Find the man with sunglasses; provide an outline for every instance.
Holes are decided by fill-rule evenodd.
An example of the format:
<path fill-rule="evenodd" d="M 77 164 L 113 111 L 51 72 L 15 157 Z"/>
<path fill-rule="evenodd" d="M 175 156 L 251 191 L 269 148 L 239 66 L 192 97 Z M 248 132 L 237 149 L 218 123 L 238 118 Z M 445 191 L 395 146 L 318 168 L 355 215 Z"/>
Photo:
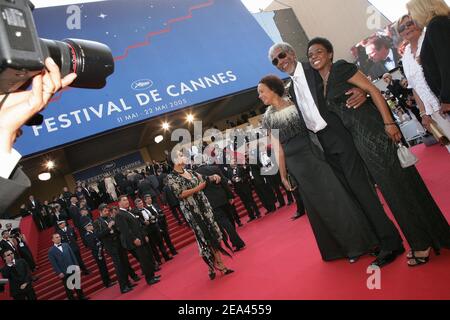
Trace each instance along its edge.
<path fill-rule="evenodd" d="M 309 130 L 312 141 L 317 143 L 317 138 L 324 151 L 325 158 L 338 178 L 347 189 L 356 203 L 360 204 L 366 216 L 380 240 L 380 255 L 377 259 L 379 267 L 391 262 L 404 250 L 399 233 L 392 222 L 386 215 L 367 172 L 365 165 L 355 146 L 352 136 L 345 127 L 338 115 L 333 113 L 328 110 L 324 92 L 327 81 L 322 78 L 318 71 L 314 70 L 309 63 L 300 63 L 292 46 L 287 43 L 279 43 L 272 46 L 269 50 L 269 57 L 273 64 L 281 71 L 288 74 L 292 79 L 289 91 L 291 97 L 299 112 L 300 118 Z M 366 95 L 360 88 L 354 88 L 346 93 L 353 96 L 347 100 L 347 108 L 358 108 L 366 101 Z"/>
<path fill-rule="evenodd" d="M 37 300 L 35 292 L 32 285 L 33 281 L 31 271 L 26 261 L 22 259 L 16 259 L 12 250 L 5 250 L 3 253 L 3 257 L 5 261 L 5 266 L 1 270 L 3 278 L 8 279 L 10 286 L 10 293 L 11 297 L 15 300 Z"/>

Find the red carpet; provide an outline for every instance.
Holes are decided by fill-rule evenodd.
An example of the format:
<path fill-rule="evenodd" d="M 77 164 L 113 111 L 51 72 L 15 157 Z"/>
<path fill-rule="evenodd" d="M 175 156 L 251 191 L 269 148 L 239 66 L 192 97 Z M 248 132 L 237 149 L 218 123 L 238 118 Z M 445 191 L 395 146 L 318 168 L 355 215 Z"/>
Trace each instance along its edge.
<path fill-rule="evenodd" d="M 164 264 L 161 273 L 163 281 L 149 288 L 143 280 L 132 292 L 121 296 L 117 287 L 102 290 L 90 298 L 95 299 L 115 299 L 119 300 L 144 299 L 175 299 L 198 300 L 225 299 L 371 299 L 450 299 L 450 252 L 444 249 L 438 258 L 432 254 L 430 263 L 417 268 L 407 268 L 405 256 L 398 258 L 395 262 L 381 270 L 381 290 L 369 290 L 366 285 L 369 275 L 366 270 L 373 258 L 365 257 L 355 264 L 351 265 L 345 260 L 328 263 L 322 262 L 306 216 L 293 222 L 289 219 L 295 209 L 295 205 L 280 210 L 272 215 L 246 225 L 238 229 L 248 248 L 235 254 L 233 259 L 225 258 L 226 265 L 237 272 L 227 276 L 220 275 L 213 281 L 209 280 L 206 266 L 199 256 L 196 244 L 192 244 L 180 250 L 174 260 Z M 414 149 L 420 160 L 418 167 L 424 179 L 442 210 L 450 221 L 450 156 L 445 149 L 437 146 L 427 148 L 422 144 Z"/>

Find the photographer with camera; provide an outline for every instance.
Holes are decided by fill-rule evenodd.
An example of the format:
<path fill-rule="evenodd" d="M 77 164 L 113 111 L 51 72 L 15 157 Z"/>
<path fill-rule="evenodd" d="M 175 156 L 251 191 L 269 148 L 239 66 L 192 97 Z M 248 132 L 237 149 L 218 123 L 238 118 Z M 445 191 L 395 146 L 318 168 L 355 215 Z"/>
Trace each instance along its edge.
<path fill-rule="evenodd" d="M 31 185 L 30 181 L 20 168 L 15 169 L 21 157 L 19 153 L 13 149 L 13 145 L 16 139 L 22 134 L 21 127 L 36 114 L 43 110 L 55 93 L 59 90 L 71 84 L 76 79 L 76 74 L 72 73 L 62 78 L 58 67 L 51 58 L 46 58 L 45 63 L 46 69 L 33 78 L 31 90 L 0 95 L 0 159 L 2 159 L 2 164 L 0 168 L 0 213 L 5 211 L 13 201 Z"/>

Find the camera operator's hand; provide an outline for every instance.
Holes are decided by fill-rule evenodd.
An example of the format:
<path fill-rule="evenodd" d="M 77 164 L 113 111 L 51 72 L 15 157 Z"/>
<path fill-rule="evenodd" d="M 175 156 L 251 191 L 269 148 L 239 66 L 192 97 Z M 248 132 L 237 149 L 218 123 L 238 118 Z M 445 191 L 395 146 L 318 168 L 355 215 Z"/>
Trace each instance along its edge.
<path fill-rule="evenodd" d="M 17 92 L 9 94 L 0 110 L 0 153 L 10 153 L 14 142 L 21 133 L 20 129 L 32 116 L 41 111 L 47 105 L 54 93 L 63 88 L 71 84 L 76 78 L 76 74 L 72 73 L 61 79 L 61 75 L 58 67 L 51 58 L 47 58 L 45 62 L 46 70 L 33 78 L 31 91 Z M 0 101 L 4 99 L 4 95 L 0 95 Z"/>

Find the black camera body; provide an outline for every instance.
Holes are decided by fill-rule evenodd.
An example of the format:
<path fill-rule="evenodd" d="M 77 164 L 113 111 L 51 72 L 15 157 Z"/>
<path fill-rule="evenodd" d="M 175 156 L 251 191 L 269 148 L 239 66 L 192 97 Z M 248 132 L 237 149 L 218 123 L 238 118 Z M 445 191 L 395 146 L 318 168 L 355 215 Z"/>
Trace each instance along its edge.
<path fill-rule="evenodd" d="M 94 41 L 75 39 L 66 39 L 62 41 L 39 39 L 32 14 L 34 7 L 30 0 L 0 0 L 0 94 L 10 93 L 24 88 L 32 77 L 40 73 L 44 68 L 44 62 L 47 57 L 51 57 L 59 67 L 63 76 L 73 72 L 77 73 L 77 78 L 71 85 L 71 87 L 101 89 L 106 85 L 106 78 L 114 72 L 114 61 L 111 51 L 108 46 Z"/>

